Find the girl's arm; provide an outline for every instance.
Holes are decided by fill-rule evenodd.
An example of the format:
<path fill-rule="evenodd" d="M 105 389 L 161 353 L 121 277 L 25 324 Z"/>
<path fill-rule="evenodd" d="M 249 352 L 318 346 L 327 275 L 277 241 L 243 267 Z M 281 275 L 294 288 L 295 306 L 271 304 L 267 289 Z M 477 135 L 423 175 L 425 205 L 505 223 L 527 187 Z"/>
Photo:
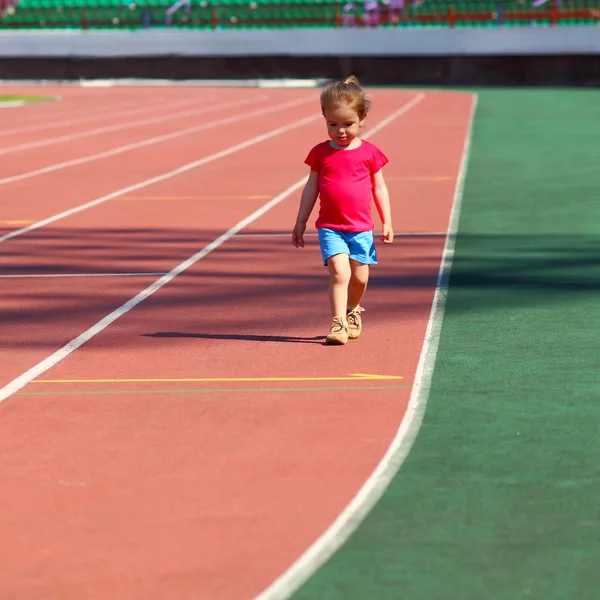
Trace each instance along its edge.
<path fill-rule="evenodd" d="M 313 209 L 319 193 L 318 180 L 318 172 L 311 170 L 308 180 L 303 190 L 295 226 L 292 233 L 292 242 L 295 247 L 304 247 L 304 233 L 306 229 L 306 224 Z"/>
<path fill-rule="evenodd" d="M 392 223 L 391 209 L 388 191 L 381 168 L 373 177 L 373 191 L 374 199 L 382 225 L 382 233 L 381 238 L 384 243 L 389 244 L 393 242 L 394 234 Z"/>

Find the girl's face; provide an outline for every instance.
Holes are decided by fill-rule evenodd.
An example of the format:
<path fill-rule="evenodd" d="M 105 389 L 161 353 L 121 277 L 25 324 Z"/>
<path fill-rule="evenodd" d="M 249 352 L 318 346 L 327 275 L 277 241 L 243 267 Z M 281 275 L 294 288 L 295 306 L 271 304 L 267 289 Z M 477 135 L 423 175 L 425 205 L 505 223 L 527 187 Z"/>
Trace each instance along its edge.
<path fill-rule="evenodd" d="M 365 116 L 361 117 L 356 113 L 356 111 L 347 105 L 339 105 L 334 107 L 325 109 L 324 116 L 326 120 L 328 133 L 332 141 L 339 147 L 349 147 L 358 136 L 365 120 Z"/>

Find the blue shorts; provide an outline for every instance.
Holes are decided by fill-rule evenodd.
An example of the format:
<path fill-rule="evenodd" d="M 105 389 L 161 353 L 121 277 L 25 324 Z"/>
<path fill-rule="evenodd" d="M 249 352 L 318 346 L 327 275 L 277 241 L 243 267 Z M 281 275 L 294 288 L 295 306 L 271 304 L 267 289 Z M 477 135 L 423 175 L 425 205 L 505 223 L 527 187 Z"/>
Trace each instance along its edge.
<path fill-rule="evenodd" d="M 337 230 L 326 228 L 318 228 L 318 234 L 323 263 L 327 266 L 327 259 L 334 255 L 343 253 L 348 254 L 351 259 L 363 264 L 378 264 L 374 240 L 373 231 L 356 232 Z"/>

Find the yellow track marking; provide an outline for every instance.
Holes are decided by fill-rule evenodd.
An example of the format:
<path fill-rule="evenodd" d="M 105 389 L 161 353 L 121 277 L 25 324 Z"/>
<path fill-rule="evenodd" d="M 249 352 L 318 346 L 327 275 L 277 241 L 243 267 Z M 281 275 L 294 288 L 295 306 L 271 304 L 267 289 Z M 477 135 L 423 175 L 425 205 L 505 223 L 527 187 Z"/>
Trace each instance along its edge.
<path fill-rule="evenodd" d="M 24 225 L 33 223 L 36 221 L 28 220 L 2 220 L 1 222 L 0 220 L 0 224 L 9 225 Z"/>
<path fill-rule="evenodd" d="M 47 380 L 41 379 L 32 381 L 31 383 L 53 384 L 84 383 L 165 383 L 188 382 L 226 382 L 230 383 L 241 382 L 279 382 L 302 381 L 332 381 L 401 380 L 403 376 L 363 374 L 352 374 L 348 376 L 328 377 L 281 377 L 243 378 L 155 378 L 148 379 L 146 378 L 104 379 L 79 379 Z"/>
<path fill-rule="evenodd" d="M 386 179 L 392 181 L 450 181 L 456 179 L 451 176 L 386 176 Z"/>
<path fill-rule="evenodd" d="M 263 200 L 272 198 L 272 196 L 266 195 L 224 195 L 218 196 L 213 196 L 121 196 L 119 200 L 156 200 L 161 201 L 170 200 L 174 201 L 181 200 L 217 200 L 236 199 L 259 200 Z"/>
<path fill-rule="evenodd" d="M 250 387 L 232 388 L 228 387 L 222 388 L 168 389 L 159 388 L 147 389 L 134 389 L 72 390 L 18 392 L 14 395 L 23 396 L 68 396 L 77 395 L 81 396 L 92 395 L 111 395 L 176 394 L 193 394 L 197 395 L 250 393 L 257 394 L 292 392 L 304 393 L 309 392 L 335 392 L 346 391 L 350 392 L 363 391 L 379 391 L 384 390 L 411 389 L 410 385 L 364 385 L 315 387 Z"/>

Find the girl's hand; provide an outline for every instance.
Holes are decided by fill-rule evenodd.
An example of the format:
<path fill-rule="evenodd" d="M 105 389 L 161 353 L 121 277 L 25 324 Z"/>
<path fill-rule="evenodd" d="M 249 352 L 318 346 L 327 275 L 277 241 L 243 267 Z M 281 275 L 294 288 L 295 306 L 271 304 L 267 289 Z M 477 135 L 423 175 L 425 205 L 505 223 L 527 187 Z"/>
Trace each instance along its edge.
<path fill-rule="evenodd" d="M 394 237 L 394 233 L 393 228 L 391 224 L 386 224 L 384 223 L 382 227 L 382 232 L 381 239 L 384 244 L 392 244 Z"/>
<path fill-rule="evenodd" d="M 304 233 L 306 229 L 306 224 L 301 222 L 297 222 L 293 230 L 292 235 L 292 242 L 295 247 L 304 247 Z"/>

